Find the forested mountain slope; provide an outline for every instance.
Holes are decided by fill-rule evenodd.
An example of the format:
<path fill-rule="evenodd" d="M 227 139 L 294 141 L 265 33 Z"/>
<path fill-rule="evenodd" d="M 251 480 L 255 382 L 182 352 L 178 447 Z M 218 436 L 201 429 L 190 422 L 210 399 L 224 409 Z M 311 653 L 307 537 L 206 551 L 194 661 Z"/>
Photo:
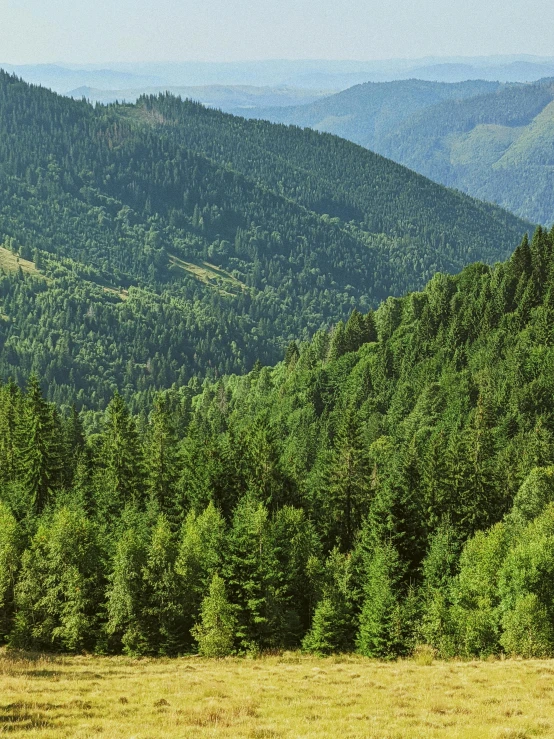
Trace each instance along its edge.
<path fill-rule="evenodd" d="M 502 205 L 518 215 L 546 224 L 554 223 L 554 208 L 553 204 L 554 178 L 552 168 L 554 161 L 554 81 L 547 80 L 531 85 L 508 86 L 495 93 L 463 101 L 441 104 L 421 113 L 409 122 L 405 122 L 389 136 L 382 149 L 383 153 L 446 185 L 458 188 L 475 196 Z"/>
<path fill-rule="evenodd" d="M 459 189 L 481 199 L 497 203 L 519 215 L 534 221 L 550 224 L 554 221 L 554 209 L 552 205 L 553 117 L 554 85 L 550 79 L 531 84 L 504 84 L 481 82 L 446 84 L 411 81 L 361 85 L 309 105 L 286 109 L 261 111 L 259 115 L 272 121 L 305 126 L 337 134 L 369 148 L 445 185 Z"/>
<path fill-rule="evenodd" d="M 258 357 L 264 363 L 275 361 L 290 338 L 302 338 L 348 315 L 355 305 L 365 310 L 387 296 L 422 285 L 436 270 L 455 271 L 474 258 L 492 262 L 507 255 L 529 225 L 505 212 L 445 189 L 393 163 L 335 137 L 230 116 L 167 96 L 140 99 L 136 105 L 97 107 L 64 98 L 1 73 L 0 78 L 0 241 L 5 247 L 0 256 L 6 272 L 1 279 L 0 376 L 21 378 L 34 368 L 47 380 L 50 396 L 60 402 L 105 403 L 115 387 L 148 393 L 197 374 L 213 376 L 248 369 Z M 27 260 L 25 268 L 11 258 Z"/>
<path fill-rule="evenodd" d="M 500 83 L 481 80 L 470 80 L 459 83 L 433 82 L 419 79 L 360 84 L 308 104 L 290 106 L 277 111 L 275 107 L 243 113 L 247 117 L 264 118 L 279 123 L 292 124 L 338 135 L 379 153 L 381 141 L 395 127 L 418 112 L 446 100 L 460 100 L 496 91 L 502 87 Z"/>
<path fill-rule="evenodd" d="M 480 656 L 496 653 L 541 657 L 554 654 L 554 400 L 554 234 L 539 229 L 530 243 L 526 238 L 508 261 L 492 268 L 476 262 L 456 276 L 437 274 L 422 292 L 386 300 L 375 313 L 353 312 L 346 323 L 316 334 L 311 342 L 289 344 L 284 361 L 272 368 L 256 366 L 250 374 L 173 389 L 159 395 L 149 416 L 132 419 L 120 395 L 114 396 L 100 424 L 86 435 L 75 411 L 65 416 L 43 401 L 38 380 L 32 377 L 24 394 L 12 383 L 0 388 L 0 620 L 10 644 L 33 649 L 92 650 L 138 654 L 175 654 L 197 649 L 211 655 L 299 647 L 318 653 L 356 649 L 367 656 L 389 658 L 409 653 L 417 643 L 427 643 L 443 655 Z"/>

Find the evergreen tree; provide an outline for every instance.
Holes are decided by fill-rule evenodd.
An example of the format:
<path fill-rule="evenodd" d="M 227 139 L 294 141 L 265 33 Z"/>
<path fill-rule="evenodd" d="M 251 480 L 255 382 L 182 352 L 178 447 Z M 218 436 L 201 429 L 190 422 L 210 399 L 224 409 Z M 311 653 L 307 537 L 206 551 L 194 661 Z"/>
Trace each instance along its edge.
<path fill-rule="evenodd" d="M 270 536 L 269 515 L 264 505 L 247 495 L 239 503 L 235 511 L 232 525 L 228 538 L 228 551 L 223 570 L 232 602 L 237 605 L 237 636 L 240 647 L 246 650 L 256 650 L 271 645 L 275 621 L 276 577 L 278 570 L 278 565 Z"/>
<path fill-rule="evenodd" d="M 113 511 L 124 504 L 141 504 L 144 487 L 142 474 L 143 464 L 142 451 L 134 422 L 121 396 L 116 392 L 106 411 L 105 418 L 105 429 L 103 433 L 100 458 L 101 470 L 97 482 L 97 495 L 100 509 L 105 517 L 109 519 Z"/>
<path fill-rule="evenodd" d="M 206 596 L 213 577 L 220 568 L 225 557 L 225 523 L 221 515 L 211 503 L 202 514 L 198 515 L 193 511 L 189 511 L 182 528 L 178 554 L 175 566 L 176 572 L 180 578 L 183 592 L 183 601 L 182 615 L 185 620 L 184 632 L 187 636 L 199 616 L 202 600 Z"/>
<path fill-rule="evenodd" d="M 332 331 L 328 357 L 331 362 L 341 357 L 347 350 L 345 334 L 345 327 L 343 321 L 339 321 Z"/>
<path fill-rule="evenodd" d="M 453 656 L 456 652 L 453 636 L 449 610 L 452 604 L 451 593 L 453 578 L 456 572 L 459 555 L 459 548 L 454 531 L 449 523 L 443 523 L 437 530 L 431 540 L 428 553 L 423 563 L 422 604 L 422 613 L 420 635 L 424 642 L 432 646 L 442 655 L 446 657 Z"/>
<path fill-rule="evenodd" d="M 302 645 L 305 651 L 323 655 L 338 652 L 352 651 L 353 645 L 354 620 L 351 600 L 350 567 L 350 560 L 348 556 L 340 553 L 338 549 L 333 549 L 325 565 L 321 597 L 314 611 L 311 627 L 304 639 Z"/>
<path fill-rule="evenodd" d="M 11 641 L 16 646 L 39 649 L 57 648 L 72 651 L 94 648 L 100 635 L 100 612 L 103 596 L 104 580 L 101 551 L 98 540 L 98 532 L 94 524 L 87 519 L 83 511 L 61 508 L 54 513 L 51 521 L 41 521 L 30 547 L 23 554 L 21 572 L 15 591 L 16 615 Z"/>
<path fill-rule="evenodd" d="M 204 598 L 201 608 L 201 622 L 192 629 L 192 634 L 198 643 L 198 652 L 205 657 L 215 657 L 219 658 L 227 656 L 233 652 L 236 624 L 233 606 L 228 602 L 224 581 L 216 572 L 211 581 L 208 595 Z"/>
<path fill-rule="evenodd" d="M 73 483 L 73 479 L 80 457 L 84 454 L 85 448 L 85 437 L 82 420 L 79 414 L 75 404 L 72 404 L 69 416 L 65 422 L 63 438 L 64 450 L 63 455 L 65 462 L 63 472 L 64 481 L 65 485 L 69 486 Z"/>
<path fill-rule="evenodd" d="M 148 634 L 148 651 L 160 655 L 177 654 L 186 644 L 188 635 L 185 631 L 186 625 L 186 615 L 183 608 L 184 590 L 182 581 L 175 569 L 177 550 L 175 538 L 167 519 L 163 514 L 159 516 L 151 536 L 142 573 L 143 612 L 141 616 L 145 623 Z"/>
<path fill-rule="evenodd" d="M 145 465 L 148 476 L 148 490 L 152 500 L 156 502 L 158 507 L 168 518 L 173 526 L 177 527 L 183 511 L 177 497 L 180 472 L 179 446 L 177 436 L 172 423 L 167 401 L 161 394 L 155 401 L 145 454 Z"/>
<path fill-rule="evenodd" d="M 405 605 L 412 605 L 407 597 L 403 609 L 401 586 L 403 572 L 398 554 L 391 544 L 382 544 L 376 546 L 368 563 L 364 591 L 365 596 L 360 617 L 360 624 L 357 642 L 358 651 L 365 656 L 376 658 L 393 658 L 408 651 L 408 642 L 411 623 L 407 616 L 411 616 Z"/>
<path fill-rule="evenodd" d="M 21 553 L 21 534 L 15 518 L 4 502 L 0 501 L 0 640 L 4 641 L 12 629 L 15 606 L 14 601 L 14 595 L 20 563 Z"/>
<path fill-rule="evenodd" d="M 348 406 L 341 416 L 334 444 L 333 455 L 331 459 L 326 500 L 323 504 L 328 508 L 327 517 L 332 523 L 332 531 L 340 543 L 342 550 L 347 551 L 352 548 L 355 533 L 369 507 L 370 497 L 370 483 L 369 462 L 361 434 L 357 413 L 352 406 Z"/>
<path fill-rule="evenodd" d="M 106 594 L 107 619 L 106 630 L 109 639 L 122 646 L 125 653 L 132 655 L 148 653 L 150 647 L 147 630 L 144 621 L 144 612 L 147 604 L 143 584 L 143 572 L 146 565 L 148 553 L 146 537 L 138 526 L 126 530 L 118 541 L 113 561 L 112 571 L 108 578 L 109 582 Z"/>
<path fill-rule="evenodd" d="M 38 378 L 33 374 L 29 379 L 24 405 L 23 415 L 19 429 L 19 474 L 30 508 L 36 513 L 42 512 L 52 496 L 52 490 L 59 475 L 62 461 L 59 455 L 59 438 L 52 410 L 43 398 Z"/>
<path fill-rule="evenodd" d="M 0 388 L 0 479 L 4 485 L 15 481 L 18 470 L 18 444 L 19 440 L 18 425 L 21 421 L 23 397 L 20 390 L 11 379 L 7 384 Z"/>

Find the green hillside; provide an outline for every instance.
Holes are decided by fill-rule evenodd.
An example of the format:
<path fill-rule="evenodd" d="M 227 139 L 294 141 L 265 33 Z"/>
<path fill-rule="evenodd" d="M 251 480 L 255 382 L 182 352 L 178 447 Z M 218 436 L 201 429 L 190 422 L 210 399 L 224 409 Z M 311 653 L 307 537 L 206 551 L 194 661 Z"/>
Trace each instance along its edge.
<path fill-rule="evenodd" d="M 34 369 L 46 379 L 52 399 L 96 405 L 105 404 L 115 387 L 151 395 L 155 389 L 187 381 L 192 375 L 213 376 L 249 369 L 256 360 L 274 362 L 291 338 L 304 338 L 346 316 L 356 306 L 364 311 L 392 293 L 398 295 L 423 284 L 438 270 L 454 272 L 475 258 L 493 262 L 507 255 L 529 225 L 506 212 L 445 189 L 393 163 L 339 138 L 225 115 L 167 95 L 140 99 L 136 105 L 93 106 L 68 99 L 0 74 L 0 242 L 8 252 L 32 264 L 32 270 L 12 260 L 1 277 L 0 376 L 20 379 Z"/>
<path fill-rule="evenodd" d="M 498 204 L 525 218 L 547 224 L 554 222 L 552 165 L 554 161 L 553 135 L 554 119 L 554 85 L 550 79 L 532 84 L 459 83 L 450 85 L 413 81 L 359 86 L 309 105 L 286 109 L 266 111 L 261 114 L 273 121 L 292 123 L 334 133 L 367 147 L 447 186 L 459 189 L 475 197 Z"/>
<path fill-rule="evenodd" d="M 422 657 L 553 656 L 554 650 L 554 235 L 538 229 L 530 243 L 526 237 L 509 260 L 492 268 L 477 262 L 456 276 L 436 274 L 423 291 L 385 301 L 376 312 L 353 313 L 331 331 L 318 331 L 311 342 L 292 342 L 278 365 L 164 392 L 135 420 L 118 394 L 107 409 L 86 434 L 76 412 L 65 413 L 43 400 L 38 379 L 31 377 L 24 393 L 11 382 L 0 387 L 0 634 L 15 648 L 168 656 L 198 650 L 209 657 L 299 648 L 318 654 L 355 651 L 372 658 L 396 658 L 426 644 Z"/>
<path fill-rule="evenodd" d="M 247 117 L 266 118 L 274 122 L 292 124 L 338 135 L 379 153 L 381 140 L 395 127 L 418 112 L 446 100 L 459 100 L 497 91 L 502 87 L 501 83 L 476 80 L 456 83 L 434 82 L 416 79 L 376 83 L 372 82 L 358 85 L 308 104 L 300 104 L 280 109 L 268 108 L 244 113 Z"/>

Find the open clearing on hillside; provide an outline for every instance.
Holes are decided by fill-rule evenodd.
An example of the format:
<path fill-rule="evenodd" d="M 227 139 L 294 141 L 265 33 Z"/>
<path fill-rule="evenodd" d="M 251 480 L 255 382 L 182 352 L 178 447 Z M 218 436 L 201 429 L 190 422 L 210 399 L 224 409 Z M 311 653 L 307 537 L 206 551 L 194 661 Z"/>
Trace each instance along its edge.
<path fill-rule="evenodd" d="M 45 279 L 43 275 L 36 269 L 34 262 L 22 258 L 14 254 L 4 247 L 0 247 L 0 267 L 8 272 L 15 272 L 20 266 L 23 273 L 26 273 L 36 277 L 41 277 Z"/>
<path fill-rule="evenodd" d="M 39 656 L 0 652 L 0 733 L 45 739 L 94 736 L 133 739 L 225 737 L 258 739 L 285 737 L 360 739 L 404 739 L 446 737 L 517 739 L 554 736 L 554 661 L 436 662 L 427 667 L 411 661 L 380 663 L 356 657 L 309 658 L 292 653 L 255 660 L 247 659 L 205 660 L 198 658 L 133 660 L 125 657 Z"/>
<path fill-rule="evenodd" d="M 221 294 L 228 295 L 232 295 L 244 291 L 248 289 L 246 285 L 238 280 L 226 271 L 208 262 L 204 261 L 200 263 L 188 262 L 173 255 L 169 255 L 170 264 L 187 272 L 203 283 L 218 290 Z"/>

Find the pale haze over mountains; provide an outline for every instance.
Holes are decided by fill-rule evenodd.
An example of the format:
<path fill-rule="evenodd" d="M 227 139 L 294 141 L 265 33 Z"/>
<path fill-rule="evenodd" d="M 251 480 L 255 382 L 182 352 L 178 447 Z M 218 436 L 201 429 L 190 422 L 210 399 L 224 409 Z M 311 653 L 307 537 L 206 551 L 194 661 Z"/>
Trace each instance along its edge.
<path fill-rule="evenodd" d="M 414 78 L 433 81 L 454 82 L 477 79 L 507 82 L 528 82 L 554 75 L 554 57 L 541 57 L 528 55 L 465 57 L 430 57 L 419 59 L 396 59 L 376 61 L 322 60 L 262 60 L 224 63 L 218 62 L 145 63 L 59 64 L 37 64 L 15 65 L 6 60 L 0 66 L 9 72 L 16 73 L 29 82 L 42 85 L 64 94 L 83 86 L 105 90 L 130 90 L 139 91 L 145 88 L 185 87 L 215 85 L 244 85 L 260 87 L 292 87 L 336 91 L 366 82 L 381 82 Z"/>

